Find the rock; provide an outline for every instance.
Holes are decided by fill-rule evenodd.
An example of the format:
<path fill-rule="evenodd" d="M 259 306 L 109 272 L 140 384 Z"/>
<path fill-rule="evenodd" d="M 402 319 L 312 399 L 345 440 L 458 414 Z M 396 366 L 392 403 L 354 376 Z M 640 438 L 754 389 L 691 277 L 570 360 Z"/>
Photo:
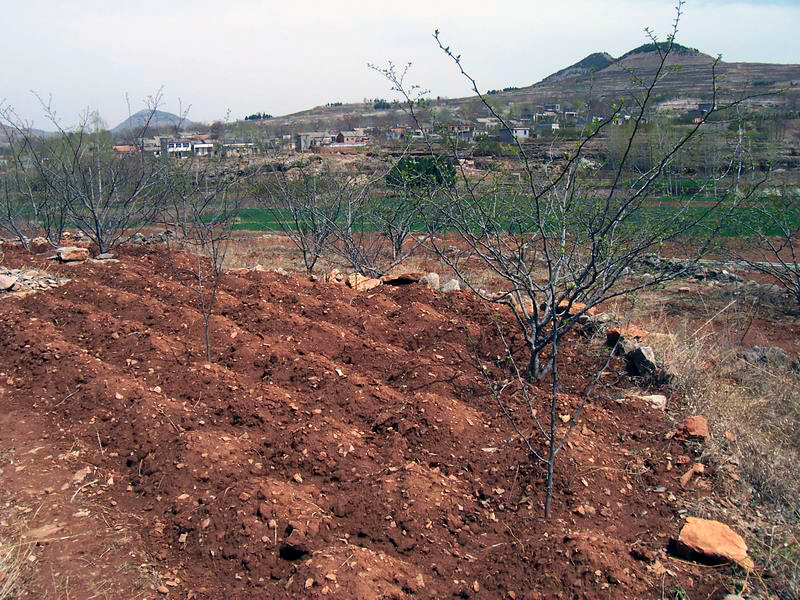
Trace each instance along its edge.
<path fill-rule="evenodd" d="M 63 262 L 79 262 L 88 260 L 90 256 L 88 248 L 67 246 L 57 248 L 56 252 L 58 259 Z"/>
<path fill-rule="evenodd" d="M 281 267 L 278 267 L 273 271 L 277 274 L 288 278 L 289 274 L 286 270 Z"/>
<path fill-rule="evenodd" d="M 747 569 L 753 569 L 754 563 L 747 555 L 747 547 L 743 539 L 728 526 L 720 522 L 692 517 L 688 517 L 686 523 L 679 534 L 678 547 L 687 555 L 697 554 L 716 562 L 734 562 Z"/>
<path fill-rule="evenodd" d="M 770 367 L 789 367 L 792 361 L 787 353 L 782 348 L 774 346 L 764 347 L 755 346 L 750 349 L 739 354 L 739 358 L 751 364 Z"/>
<path fill-rule="evenodd" d="M 17 278 L 12 276 L 0 274 L 0 291 L 7 291 L 12 289 L 18 280 Z"/>
<path fill-rule="evenodd" d="M 588 316 L 585 320 L 581 320 L 584 334 L 591 336 L 599 334 L 608 329 L 608 323 L 612 320 L 612 316 L 606 312 L 595 316 Z"/>
<path fill-rule="evenodd" d="M 678 431 L 682 434 L 691 439 L 697 439 L 704 440 L 710 437 L 710 433 L 707 420 L 704 416 L 698 416 L 691 416 L 684 419 L 679 426 Z"/>
<path fill-rule="evenodd" d="M 586 304 L 578 302 L 574 302 L 570 305 L 569 301 L 565 299 L 560 302 L 557 307 L 557 313 L 562 314 L 567 313 L 567 316 L 574 316 L 582 313 L 588 316 L 592 316 L 596 315 L 597 310 L 593 307 L 587 308 Z"/>
<path fill-rule="evenodd" d="M 87 466 L 79 470 L 73 475 L 72 480 L 73 484 L 79 484 L 92 472 L 92 468 L 89 466 Z"/>
<path fill-rule="evenodd" d="M 407 272 L 389 276 L 384 276 L 382 279 L 384 284 L 388 285 L 397 286 L 408 285 L 418 283 L 425 277 L 425 274 L 418 272 Z"/>
<path fill-rule="evenodd" d="M 381 279 L 369 278 L 363 275 L 355 273 L 348 276 L 346 282 L 348 286 L 357 291 L 368 291 L 382 285 Z"/>
<path fill-rule="evenodd" d="M 458 280 L 453 279 L 440 286 L 440 291 L 446 293 L 460 291 L 460 285 Z"/>
<path fill-rule="evenodd" d="M 434 290 L 439 290 L 440 286 L 440 278 L 437 272 L 430 272 L 425 275 L 419 282 L 428 286 Z"/>
<path fill-rule="evenodd" d="M 37 237 L 32 239 L 30 243 L 30 247 L 32 252 L 38 254 L 46 252 L 50 250 L 51 246 L 47 239 L 43 237 Z"/>
<path fill-rule="evenodd" d="M 340 272 L 336 267 L 323 277 L 326 282 L 339 283 L 344 282 L 345 278 L 344 274 Z"/>
<path fill-rule="evenodd" d="M 617 344 L 615 354 L 619 356 L 624 356 L 627 360 L 640 346 L 639 342 L 634 339 L 626 337 L 620 337 L 617 339 L 619 340 L 609 345 L 612 347 Z M 607 336 L 607 342 L 608 340 L 608 334 Z"/>
<path fill-rule="evenodd" d="M 654 373 L 658 368 L 653 351 L 649 346 L 639 346 L 631 352 L 625 355 L 628 362 L 629 370 L 635 375 L 645 376 Z"/>
<path fill-rule="evenodd" d="M 109 260 L 114 259 L 114 254 L 112 253 L 102 253 L 95 256 L 96 260 Z"/>
<path fill-rule="evenodd" d="M 666 410 L 667 397 L 663 395 L 648 395 L 646 396 L 638 396 L 639 399 L 648 403 L 653 408 L 659 410 Z"/>
<path fill-rule="evenodd" d="M 688 471 L 681 476 L 680 481 L 682 487 L 686 488 L 688 484 L 692 477 L 696 474 L 703 474 L 705 471 L 705 465 L 699 463 L 695 463 Z"/>

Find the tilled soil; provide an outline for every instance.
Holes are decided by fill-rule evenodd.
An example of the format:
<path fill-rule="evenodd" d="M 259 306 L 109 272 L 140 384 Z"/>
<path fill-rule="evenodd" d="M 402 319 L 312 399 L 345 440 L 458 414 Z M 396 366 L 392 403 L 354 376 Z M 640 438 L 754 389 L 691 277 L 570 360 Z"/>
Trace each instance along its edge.
<path fill-rule="evenodd" d="M 678 479 L 693 460 L 681 443 L 669 435 L 668 417 L 635 400 L 617 402 L 635 385 L 615 358 L 600 381 L 558 462 L 553 518 L 543 520 L 544 471 L 532 462 L 490 394 L 477 362 L 499 377 L 504 373 L 495 321 L 510 323 L 502 310 L 482 304 L 466 293 L 441 294 L 417 285 L 357 292 L 336 284 L 260 272 L 232 272 L 224 277 L 211 327 L 213 362 L 206 361 L 195 276 L 197 258 L 160 249 L 126 249 L 118 262 L 59 265 L 6 246 L 5 267 L 37 268 L 71 280 L 65 286 L 22 297 L 0 297 L 0 502 L 3 518 L 0 536 L 25 533 L 29 579 L 24 582 L 27 597 L 40 598 L 469 598 L 661 598 L 680 588 L 695 598 L 722 598 L 721 571 L 671 558 L 665 551 L 683 523 L 679 508 L 697 494 L 712 494 L 706 479 L 682 488 Z M 561 414 L 571 414 L 591 376 L 605 360 L 604 349 L 574 333 L 563 352 Z M 535 396 L 538 414 L 546 414 L 547 384 Z M 516 413 L 525 432 L 534 426 Z"/>

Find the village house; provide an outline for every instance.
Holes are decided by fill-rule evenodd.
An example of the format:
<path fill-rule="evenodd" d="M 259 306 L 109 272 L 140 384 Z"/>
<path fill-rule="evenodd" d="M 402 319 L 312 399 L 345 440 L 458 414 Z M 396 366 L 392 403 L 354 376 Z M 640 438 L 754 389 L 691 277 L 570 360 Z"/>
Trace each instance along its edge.
<path fill-rule="evenodd" d="M 511 143 L 516 140 L 521 141 L 528 139 L 530 136 L 530 129 L 527 127 L 512 127 L 499 130 L 499 140 L 504 143 Z"/>
<path fill-rule="evenodd" d="M 312 149 L 318 147 L 330 145 L 334 141 L 332 135 L 328 132 L 316 131 L 314 132 L 305 132 L 296 134 L 295 139 L 295 150 L 298 152 L 304 152 Z"/>
<path fill-rule="evenodd" d="M 369 141 L 369 136 L 361 132 L 354 130 L 350 131 L 339 131 L 333 139 L 333 143 L 337 144 L 356 145 L 366 145 Z"/>
<path fill-rule="evenodd" d="M 227 142 L 224 142 L 221 147 L 221 152 L 223 157 L 242 157 L 254 155 L 258 153 L 258 148 L 255 143 L 249 142 L 244 142 L 231 141 Z"/>
<path fill-rule="evenodd" d="M 501 123 L 499 119 L 495 117 L 483 117 L 476 120 L 479 125 L 483 128 L 483 131 L 487 132 L 492 131 L 500 127 Z"/>

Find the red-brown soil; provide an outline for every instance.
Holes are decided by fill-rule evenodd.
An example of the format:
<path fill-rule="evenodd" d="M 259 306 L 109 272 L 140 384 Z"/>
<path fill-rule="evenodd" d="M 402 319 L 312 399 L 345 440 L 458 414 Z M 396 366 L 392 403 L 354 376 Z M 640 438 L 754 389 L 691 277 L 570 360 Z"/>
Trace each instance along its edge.
<path fill-rule="evenodd" d="M 0 300 L 0 472 L 1 537 L 21 530 L 31 551 L 25 597 L 38 598 L 485 598 L 660 598 L 681 587 L 693 598 L 721 598 L 726 591 L 719 578 L 728 572 L 670 558 L 664 551 L 684 521 L 677 510 L 696 495 L 713 493 L 702 477 L 683 490 L 678 479 L 692 460 L 679 441 L 666 437 L 670 419 L 636 401 L 615 402 L 634 385 L 619 362 L 612 362 L 571 436 L 558 465 L 553 519 L 543 520 L 543 470 L 533 464 L 488 393 L 473 356 L 491 366 L 500 352 L 493 321 L 504 314 L 464 293 L 442 295 L 420 286 L 388 287 L 360 294 L 342 286 L 257 271 L 226 274 L 211 329 L 215 362 L 206 364 L 201 319 L 191 281 L 197 259 L 163 250 L 123 250 L 120 263 L 58 265 L 5 246 L 5 265 L 33 266 L 73 278 L 67 285 L 44 293 Z M 575 334 L 564 347 L 562 413 L 570 413 L 590 375 L 604 362 L 603 350 Z M 547 393 L 544 385 L 536 400 L 544 414 Z"/>

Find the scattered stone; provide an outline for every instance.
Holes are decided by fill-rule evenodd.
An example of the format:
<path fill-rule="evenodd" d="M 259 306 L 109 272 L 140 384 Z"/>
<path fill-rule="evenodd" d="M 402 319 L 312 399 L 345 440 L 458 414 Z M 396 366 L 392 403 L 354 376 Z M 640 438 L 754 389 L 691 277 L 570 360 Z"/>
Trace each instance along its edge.
<path fill-rule="evenodd" d="M 446 293 L 460 291 L 460 285 L 458 280 L 453 279 L 440 286 L 440 291 Z"/>
<path fill-rule="evenodd" d="M 639 399 L 648 403 L 653 408 L 659 410 L 665 410 L 667 402 L 667 396 L 657 394 L 655 395 L 638 396 Z"/>
<path fill-rule="evenodd" d="M 56 255 L 61 262 L 80 262 L 88 260 L 90 257 L 89 251 L 87 248 L 71 246 L 61 246 L 56 251 Z"/>
<path fill-rule="evenodd" d="M 40 254 L 49 251 L 51 248 L 51 246 L 47 239 L 43 237 L 35 237 L 30 242 L 30 247 L 32 252 L 36 254 Z"/>
<path fill-rule="evenodd" d="M 566 313 L 569 316 L 575 316 L 581 313 L 587 316 L 595 316 L 597 312 L 594 307 L 587 308 L 586 304 L 578 302 L 572 302 L 571 306 L 569 301 L 565 299 L 560 302 L 557 307 L 557 313 L 562 314 Z"/>
<path fill-rule="evenodd" d="M 680 481 L 682 487 L 686 488 L 688 484 L 692 477 L 696 474 L 701 474 L 705 472 L 705 466 L 699 463 L 695 463 L 688 471 L 681 476 Z"/>
<path fill-rule="evenodd" d="M 339 271 L 340 270 L 335 268 L 322 278 L 324 281 L 334 283 L 342 283 L 345 279 L 344 274 Z"/>
<path fill-rule="evenodd" d="M 629 370 L 635 375 L 645 376 L 655 372 L 658 367 L 653 350 L 648 346 L 639 346 L 631 352 L 625 355 L 628 362 Z"/>
<path fill-rule="evenodd" d="M 72 477 L 72 482 L 75 484 L 79 484 L 91 473 L 92 469 L 90 466 L 87 466 L 82 469 L 78 470 Z"/>
<path fill-rule="evenodd" d="M 709 560 L 717 562 L 734 562 L 747 569 L 754 569 L 754 563 L 747 555 L 747 547 L 743 539 L 728 526 L 720 522 L 692 517 L 688 517 L 686 523 L 679 534 L 678 546 L 690 559 L 692 554 L 698 554 Z"/>
<path fill-rule="evenodd" d="M 419 282 L 426 285 L 432 289 L 438 291 L 440 287 L 440 278 L 437 272 L 428 272 Z"/>
<path fill-rule="evenodd" d="M 145 245 L 166 244 L 176 238 L 176 234 L 171 230 L 165 230 L 163 232 L 149 236 L 145 236 L 140 233 L 134 234 L 128 241 L 133 245 Z"/>
<path fill-rule="evenodd" d="M 367 277 L 357 273 L 353 273 L 347 277 L 346 282 L 348 286 L 357 291 L 368 291 L 382 285 L 381 280 Z"/>
<path fill-rule="evenodd" d="M 750 349 L 740 353 L 739 358 L 750 364 L 766 367 L 773 367 L 787 368 L 792 367 L 798 369 L 798 361 L 792 362 L 792 360 L 786 352 L 782 348 L 774 346 L 764 347 L 755 346 Z"/>
<path fill-rule="evenodd" d="M 114 259 L 115 254 L 111 253 L 101 253 L 96 256 L 95 259 L 101 261 Z"/>
<path fill-rule="evenodd" d="M 578 319 L 583 327 L 582 332 L 589 336 L 594 336 L 608 330 L 608 326 L 613 317 L 607 313 L 600 313 L 602 314 L 592 316 L 584 315 L 585 318 Z"/>
<path fill-rule="evenodd" d="M 678 431 L 680 433 L 688 438 L 693 439 L 705 440 L 710 437 L 710 433 L 707 420 L 704 416 L 695 415 L 697 416 L 690 416 L 684 419 L 679 426 Z"/>
<path fill-rule="evenodd" d="M 288 278 L 289 274 L 286 270 L 281 267 L 278 267 L 273 271 L 277 274 Z"/>
<path fill-rule="evenodd" d="M 10 291 L 18 281 L 16 277 L 13 277 L 8 275 L 0 274 L 0 291 Z"/>

